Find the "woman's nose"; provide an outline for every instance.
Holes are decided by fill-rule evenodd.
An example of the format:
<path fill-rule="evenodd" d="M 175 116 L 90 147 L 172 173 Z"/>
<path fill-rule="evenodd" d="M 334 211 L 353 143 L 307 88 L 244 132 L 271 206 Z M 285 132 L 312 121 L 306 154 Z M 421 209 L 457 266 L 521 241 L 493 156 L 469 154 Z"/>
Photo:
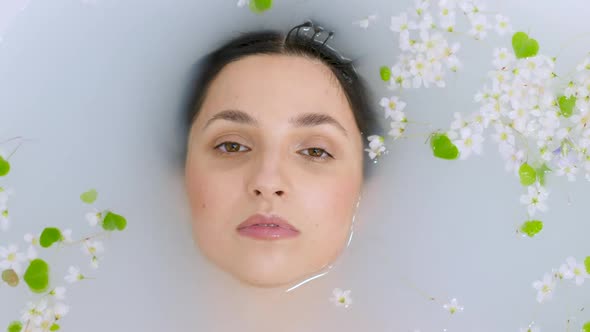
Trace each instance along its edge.
<path fill-rule="evenodd" d="M 286 171 L 284 168 L 287 166 L 283 156 L 280 156 L 278 153 L 273 155 L 268 154 L 259 156 L 252 166 L 249 178 L 248 189 L 249 193 L 257 197 L 270 198 L 275 197 L 283 197 L 286 193 L 288 185 L 285 175 Z"/>

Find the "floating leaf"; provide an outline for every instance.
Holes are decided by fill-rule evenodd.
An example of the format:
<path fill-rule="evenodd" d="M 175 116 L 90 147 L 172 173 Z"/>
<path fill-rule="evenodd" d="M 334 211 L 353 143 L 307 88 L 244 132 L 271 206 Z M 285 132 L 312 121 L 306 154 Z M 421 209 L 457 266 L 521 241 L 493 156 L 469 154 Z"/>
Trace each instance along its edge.
<path fill-rule="evenodd" d="M 585 266 L 588 273 L 590 274 L 590 256 L 588 256 L 587 258 L 586 256 L 585 262 Z"/>
<path fill-rule="evenodd" d="M 590 332 L 590 322 L 586 322 L 588 323 L 584 324 L 583 329 L 582 327 L 582 332 Z"/>
<path fill-rule="evenodd" d="M 518 32 L 513 35 L 512 44 L 516 57 L 520 59 L 521 58 L 533 57 L 537 54 L 539 50 L 539 46 L 538 42 L 534 39 L 530 38 L 526 33 L 522 32 Z"/>
<path fill-rule="evenodd" d="M 80 195 L 80 198 L 84 203 L 91 204 L 97 199 L 97 195 L 98 195 L 97 191 L 95 189 L 91 189 L 91 190 L 85 192 Z"/>
<path fill-rule="evenodd" d="M 9 286 L 14 287 L 18 286 L 19 280 L 19 278 L 16 272 L 12 269 L 7 269 L 2 272 L 2 280 L 8 284 Z"/>
<path fill-rule="evenodd" d="M 544 186 L 545 184 L 545 177 L 546 173 L 550 172 L 552 170 L 545 164 L 541 165 L 538 169 L 536 169 L 537 178 L 541 186 Z"/>
<path fill-rule="evenodd" d="M 563 116 L 568 119 L 573 113 L 577 98 L 573 95 L 568 98 L 564 96 L 560 96 L 558 99 L 558 103 L 560 108 L 561 114 Z"/>
<path fill-rule="evenodd" d="M 535 169 L 527 163 L 524 163 L 520 166 L 519 171 L 519 175 L 521 184 L 525 186 L 529 186 L 535 183 L 537 177 Z"/>
<path fill-rule="evenodd" d="M 258 13 L 258 14 L 268 10 L 272 7 L 272 0 L 250 0 L 249 3 L 249 7 L 253 12 Z"/>
<path fill-rule="evenodd" d="M 44 292 L 47 288 L 49 284 L 49 267 L 47 263 L 41 259 L 33 259 L 30 263 L 23 277 L 23 278 L 29 287 L 33 292 L 40 293 Z"/>
<path fill-rule="evenodd" d="M 52 331 L 56 331 L 60 329 L 60 326 L 58 324 L 54 323 L 50 326 L 50 329 L 48 330 Z"/>
<path fill-rule="evenodd" d="M 39 242 L 42 247 L 46 248 L 50 247 L 53 243 L 61 241 L 63 238 L 61 232 L 58 228 L 53 227 L 49 227 L 44 229 L 40 236 Z"/>
<path fill-rule="evenodd" d="M 539 233 L 543 228 L 543 224 L 541 221 L 537 220 L 529 220 L 531 221 L 527 221 L 521 226 L 520 230 L 523 234 L 524 233 L 530 237 L 532 237 Z"/>
<path fill-rule="evenodd" d="M 8 174 L 10 170 L 10 163 L 1 156 L 0 157 L 0 176 L 4 176 Z"/>
<path fill-rule="evenodd" d="M 23 326 L 21 322 L 19 321 L 14 321 L 10 323 L 7 329 L 7 332 L 18 332 L 22 331 Z"/>
<path fill-rule="evenodd" d="M 459 150 L 451 141 L 446 134 L 438 133 L 432 136 L 430 141 L 432 150 L 434 155 L 435 156 L 442 159 L 452 160 L 457 158 L 459 154 Z"/>
<path fill-rule="evenodd" d="M 126 219 L 122 216 L 109 211 L 106 215 L 103 221 L 103 229 L 110 231 L 117 229 L 121 231 L 125 229 L 126 225 Z"/>
<path fill-rule="evenodd" d="M 390 81 L 391 77 L 391 71 L 389 67 L 387 66 L 382 66 L 380 69 L 380 76 L 382 80 L 386 82 Z"/>

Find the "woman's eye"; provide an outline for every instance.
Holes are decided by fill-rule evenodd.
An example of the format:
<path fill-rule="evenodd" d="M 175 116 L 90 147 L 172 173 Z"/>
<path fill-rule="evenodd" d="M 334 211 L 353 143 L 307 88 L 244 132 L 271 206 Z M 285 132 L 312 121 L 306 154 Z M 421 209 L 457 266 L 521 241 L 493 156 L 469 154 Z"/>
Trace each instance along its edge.
<path fill-rule="evenodd" d="M 239 143 L 233 142 L 227 141 L 229 142 L 224 142 L 216 146 L 215 149 L 216 150 L 223 154 L 228 154 L 240 152 L 246 152 L 250 150 L 250 149 L 243 145 Z M 301 150 L 303 155 L 310 159 L 315 160 L 321 161 L 330 158 L 334 157 L 324 149 L 315 147 L 314 147 Z"/>
<path fill-rule="evenodd" d="M 222 153 L 226 153 L 243 152 L 249 150 L 245 146 L 239 143 L 233 142 L 223 142 L 215 147 L 216 150 L 219 150 L 219 148 L 223 148 L 224 149 L 220 150 Z M 247 150 L 242 150 L 239 148 L 244 148 Z"/>
<path fill-rule="evenodd" d="M 322 160 L 330 158 L 333 158 L 333 156 L 323 149 L 322 148 L 312 147 L 313 148 L 309 148 L 301 150 L 301 151 L 306 152 L 308 152 L 303 154 L 309 158 L 316 160 Z"/>

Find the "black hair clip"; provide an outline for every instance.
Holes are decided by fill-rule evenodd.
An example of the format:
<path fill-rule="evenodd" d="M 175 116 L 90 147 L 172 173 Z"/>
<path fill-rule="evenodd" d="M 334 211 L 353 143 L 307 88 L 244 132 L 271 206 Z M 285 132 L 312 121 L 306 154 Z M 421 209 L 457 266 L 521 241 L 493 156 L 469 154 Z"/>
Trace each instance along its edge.
<path fill-rule="evenodd" d="M 302 24 L 296 26 L 291 29 L 288 33 L 285 39 L 285 43 L 286 42 L 291 39 L 291 36 L 294 31 L 296 31 L 294 38 L 298 41 L 302 42 L 307 39 L 300 39 L 300 30 L 304 29 L 304 33 L 305 32 L 313 30 L 313 35 L 310 37 L 309 42 L 313 43 L 317 42 L 315 38 L 326 30 L 322 27 L 313 23 L 311 20 L 308 20 Z M 322 47 L 326 47 L 326 44 L 329 39 L 333 37 L 334 33 L 333 31 L 329 31 L 328 35 L 325 39 L 321 44 Z"/>
<path fill-rule="evenodd" d="M 315 39 L 323 33 L 327 31 L 324 28 L 315 24 L 310 20 L 308 20 L 292 28 L 287 34 L 285 38 L 285 44 L 292 43 L 307 45 L 315 52 L 319 52 L 321 57 L 330 62 L 336 62 L 340 66 L 350 64 L 351 60 L 342 56 L 339 52 L 329 45 L 327 45 L 328 40 L 334 36 L 334 31 L 329 31 L 326 38 L 323 41 Z M 339 70 L 346 81 L 352 83 L 353 79 L 347 71 L 339 68 Z M 351 65 L 350 71 L 354 71 Z"/>

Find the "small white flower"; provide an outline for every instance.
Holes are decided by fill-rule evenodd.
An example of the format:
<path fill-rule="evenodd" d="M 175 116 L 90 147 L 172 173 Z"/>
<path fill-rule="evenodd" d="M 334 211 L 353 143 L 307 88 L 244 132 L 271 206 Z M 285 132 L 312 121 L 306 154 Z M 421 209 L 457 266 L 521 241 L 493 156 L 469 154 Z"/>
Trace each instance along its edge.
<path fill-rule="evenodd" d="M 70 229 L 66 229 L 62 231 L 62 237 L 63 237 L 62 241 L 65 243 L 71 243 L 72 241 L 72 230 Z"/>
<path fill-rule="evenodd" d="M 63 303 L 59 302 L 55 303 L 55 304 L 53 309 L 56 317 L 56 319 L 60 319 L 64 316 L 69 312 L 69 306 L 68 306 Z"/>
<path fill-rule="evenodd" d="M 539 303 L 543 303 L 544 301 L 552 298 L 555 289 L 556 283 L 553 275 L 549 273 L 545 273 L 543 280 L 534 281 L 532 285 L 538 292 L 536 298 Z"/>
<path fill-rule="evenodd" d="M 514 172 L 516 176 L 520 167 L 525 161 L 525 155 L 524 150 L 521 149 L 517 150 L 514 146 L 506 144 L 500 144 L 499 149 L 501 154 L 506 161 L 505 168 L 507 172 Z"/>
<path fill-rule="evenodd" d="M 571 159 L 566 157 L 563 157 L 558 159 L 557 164 L 557 168 L 556 175 L 561 176 L 562 176 L 566 175 L 569 181 L 575 181 L 577 172 L 577 167 L 575 161 Z"/>
<path fill-rule="evenodd" d="M 68 270 L 68 275 L 66 275 L 64 279 L 68 282 L 70 283 L 74 283 L 84 279 L 85 277 L 80 273 L 79 268 L 74 266 L 70 266 Z"/>
<path fill-rule="evenodd" d="M 96 209 L 94 209 L 94 211 L 86 213 L 85 216 L 86 220 L 88 221 L 89 225 L 94 227 L 95 226 L 102 220 L 102 214 Z"/>
<path fill-rule="evenodd" d="M 560 267 L 559 271 L 565 279 L 575 279 L 576 285 L 582 285 L 585 279 L 589 277 L 585 267 L 584 263 L 575 261 L 577 260 L 573 257 L 568 257 L 565 264 Z"/>
<path fill-rule="evenodd" d="M 404 34 L 409 35 L 409 30 L 412 30 L 417 28 L 417 26 L 415 22 L 408 20 L 407 13 L 404 12 L 398 16 L 392 16 L 391 18 L 391 22 L 390 29 L 393 31 L 401 33 L 399 34 Z"/>
<path fill-rule="evenodd" d="M 390 83 L 388 87 L 391 91 L 399 88 L 410 88 L 410 79 L 411 75 L 409 71 L 403 69 L 401 65 L 396 65 L 391 68 L 391 74 Z"/>
<path fill-rule="evenodd" d="M 405 123 L 403 122 L 398 122 L 392 121 L 391 124 L 391 128 L 387 135 L 389 135 L 393 137 L 395 139 L 402 137 L 405 132 Z"/>
<path fill-rule="evenodd" d="M 0 208 L 0 230 L 3 231 L 8 231 L 10 227 L 10 220 L 8 210 L 7 208 L 3 207 L 4 208 Z"/>
<path fill-rule="evenodd" d="M 397 96 L 393 96 L 389 98 L 385 97 L 380 100 L 380 106 L 384 107 L 385 115 L 385 119 L 391 118 L 395 121 L 399 121 L 399 122 L 403 121 L 403 112 L 400 112 L 406 107 L 406 103 L 402 101 Z"/>
<path fill-rule="evenodd" d="M 342 306 L 347 307 L 352 304 L 352 299 L 350 296 L 351 290 L 343 290 L 339 288 L 335 288 L 333 291 L 333 296 L 330 300 L 337 306 Z"/>
<path fill-rule="evenodd" d="M 472 17 L 471 22 L 472 26 L 469 32 L 469 34 L 477 40 L 479 40 L 484 39 L 487 35 L 487 31 L 490 27 L 487 21 L 487 17 L 485 15 L 477 14 Z"/>
<path fill-rule="evenodd" d="M 493 139 L 497 142 L 503 144 L 515 145 L 515 138 L 510 127 L 504 125 L 500 123 L 499 123 L 494 126 L 496 130 L 496 134 L 492 135 Z"/>
<path fill-rule="evenodd" d="M 460 130 L 460 138 L 453 142 L 459 150 L 460 154 L 460 159 L 464 160 L 468 158 L 473 151 L 476 154 L 481 154 L 482 144 L 484 140 L 481 134 L 476 133 L 469 127 L 465 127 Z"/>
<path fill-rule="evenodd" d="M 369 145 L 370 149 L 365 149 L 369 154 L 370 158 L 373 159 L 381 155 L 386 149 L 384 145 L 384 138 L 378 135 L 371 135 L 366 138 L 370 141 Z"/>
<path fill-rule="evenodd" d="M 548 209 L 545 203 L 548 193 L 538 182 L 534 185 L 528 186 L 528 194 L 523 194 L 520 198 L 521 203 L 527 205 L 528 212 L 530 216 L 534 216 L 537 210 L 544 212 Z"/>
<path fill-rule="evenodd" d="M 376 20 L 377 19 L 377 15 L 375 14 L 371 14 L 373 15 L 369 15 L 360 20 L 353 22 L 353 24 L 357 25 L 364 29 L 366 29 L 369 27 L 370 23 Z"/>
<path fill-rule="evenodd" d="M 509 22 L 507 17 L 497 14 L 496 17 L 496 22 L 495 29 L 496 31 L 499 35 L 503 35 L 512 31 L 512 28 Z"/>
<path fill-rule="evenodd" d="M 49 294 L 53 296 L 55 296 L 56 299 L 61 300 L 65 299 L 65 296 L 66 288 L 61 286 L 53 289 Z"/>
<path fill-rule="evenodd" d="M 249 5 L 249 0 L 238 0 L 237 5 L 239 7 L 243 7 Z"/>
<path fill-rule="evenodd" d="M 100 253 L 104 252 L 104 248 L 103 243 L 97 240 L 94 241 L 90 240 L 84 240 L 84 243 L 83 243 L 81 248 L 84 253 L 91 256 L 96 256 Z"/>
<path fill-rule="evenodd" d="M 48 304 L 46 299 L 42 299 L 37 303 L 27 302 L 26 309 L 21 312 L 21 320 L 26 322 L 27 321 L 31 321 L 34 326 L 39 326 L 43 318 L 44 314 L 48 308 L 47 304 Z"/>
<path fill-rule="evenodd" d="M 450 312 L 450 314 L 453 314 L 457 312 L 462 312 L 464 309 L 464 307 L 459 305 L 456 298 L 452 298 L 454 299 L 451 299 L 450 303 L 444 304 L 443 307 L 446 310 Z"/>
<path fill-rule="evenodd" d="M 9 245 L 8 248 L 2 247 L 0 245 L 0 270 L 9 269 L 13 269 L 17 274 L 21 275 L 21 263 L 26 261 L 28 259 L 24 253 L 18 252 L 18 246 L 14 245 Z"/>

